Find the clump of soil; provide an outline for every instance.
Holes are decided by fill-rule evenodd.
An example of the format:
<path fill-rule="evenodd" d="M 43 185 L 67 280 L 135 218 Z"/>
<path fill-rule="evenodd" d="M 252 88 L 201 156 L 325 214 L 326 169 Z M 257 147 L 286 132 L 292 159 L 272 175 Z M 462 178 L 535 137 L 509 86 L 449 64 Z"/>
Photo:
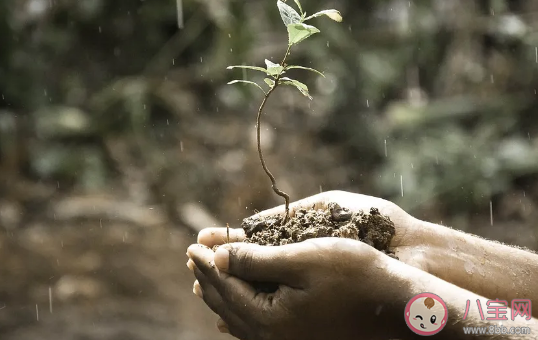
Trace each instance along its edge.
<path fill-rule="evenodd" d="M 251 217 L 244 219 L 242 225 L 247 237 L 244 242 L 270 246 L 276 246 L 299 242 L 314 238 L 327 237 L 338 237 L 359 240 L 389 255 L 395 256 L 388 248 L 395 233 L 394 223 L 387 216 L 381 215 L 378 209 L 371 208 L 369 214 L 362 211 L 356 213 L 331 202 L 326 210 L 300 209 L 285 225 L 281 225 L 285 216 Z"/>
<path fill-rule="evenodd" d="M 388 248 L 395 233 L 394 223 L 387 216 L 381 215 L 378 209 L 371 208 L 369 214 L 362 211 L 356 213 L 331 202 L 326 210 L 301 209 L 283 225 L 284 216 L 250 217 L 243 220 L 242 227 L 247 235 L 244 242 L 270 246 L 277 246 L 300 242 L 308 239 L 326 237 L 338 237 L 359 240 L 392 257 L 397 258 Z M 251 282 L 258 292 L 272 293 L 276 292 L 279 284 L 267 282 Z"/>

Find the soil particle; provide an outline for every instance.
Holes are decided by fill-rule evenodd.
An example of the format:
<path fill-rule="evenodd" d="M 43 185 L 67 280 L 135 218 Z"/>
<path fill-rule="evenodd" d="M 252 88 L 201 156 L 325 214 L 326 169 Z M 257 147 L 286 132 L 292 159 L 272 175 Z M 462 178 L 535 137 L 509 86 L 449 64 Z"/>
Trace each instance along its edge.
<path fill-rule="evenodd" d="M 327 237 L 339 237 L 359 240 L 389 255 L 393 255 L 388 249 L 391 240 L 395 233 L 394 223 L 387 216 L 381 215 L 378 209 L 372 207 L 368 214 L 362 211 L 353 212 L 334 203 L 330 203 L 325 210 L 304 209 L 298 210 L 295 214 L 286 224 L 282 225 L 284 216 L 250 217 L 243 220 L 242 227 L 246 234 L 246 242 L 269 246 L 276 246 L 299 242 L 314 238 Z"/>

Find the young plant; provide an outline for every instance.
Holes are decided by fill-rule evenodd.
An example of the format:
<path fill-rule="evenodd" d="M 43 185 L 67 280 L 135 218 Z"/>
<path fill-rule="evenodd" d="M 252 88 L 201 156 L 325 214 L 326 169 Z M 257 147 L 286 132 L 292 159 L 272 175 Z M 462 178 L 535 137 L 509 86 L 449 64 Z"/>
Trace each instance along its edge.
<path fill-rule="evenodd" d="M 292 46 L 296 45 L 313 35 L 320 32 L 318 28 L 304 23 L 314 18 L 324 15 L 335 21 L 342 22 L 342 17 L 339 11 L 333 9 L 321 11 L 309 16 L 303 10 L 299 0 L 294 0 L 300 12 L 298 12 L 283 1 L 278 0 L 277 5 L 282 19 L 288 31 L 288 43 L 286 51 L 280 65 L 265 59 L 266 68 L 254 66 L 242 65 L 229 66 L 227 69 L 241 68 L 264 72 L 267 76 L 264 80 L 267 91 L 260 85 L 255 82 L 246 80 L 232 80 L 228 84 L 244 83 L 255 86 L 263 92 L 264 96 L 258 110 L 257 117 L 257 143 L 258 153 L 263 169 L 271 181 L 273 191 L 278 195 L 285 199 L 285 210 L 286 214 L 283 224 L 287 222 L 289 218 L 289 206 L 290 198 L 288 194 L 282 191 L 277 187 L 275 178 L 266 165 L 261 148 L 260 135 L 260 125 L 261 115 L 268 99 L 278 86 L 283 85 L 293 86 L 311 100 L 312 98 L 309 93 L 308 88 L 305 84 L 296 80 L 283 76 L 287 71 L 293 69 L 301 69 L 311 71 L 324 76 L 320 71 L 308 67 L 293 65 L 288 65 L 286 62 L 290 54 Z"/>

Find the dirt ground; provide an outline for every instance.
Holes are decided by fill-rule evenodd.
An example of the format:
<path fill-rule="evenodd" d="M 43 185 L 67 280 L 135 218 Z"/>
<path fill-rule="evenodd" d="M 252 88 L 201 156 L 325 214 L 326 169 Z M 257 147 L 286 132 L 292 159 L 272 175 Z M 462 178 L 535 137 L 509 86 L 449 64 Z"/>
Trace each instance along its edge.
<path fill-rule="evenodd" d="M 215 324 L 217 317 L 192 293 L 193 275 L 187 268 L 185 251 L 189 244 L 196 241 L 194 235 L 172 225 L 165 225 L 150 227 L 106 219 L 92 219 L 84 221 L 53 222 L 45 220 L 11 231 L 3 231 L 0 235 L 0 332 L 2 340 L 98 340 L 187 340 L 228 339 L 232 337 L 218 333 Z"/>

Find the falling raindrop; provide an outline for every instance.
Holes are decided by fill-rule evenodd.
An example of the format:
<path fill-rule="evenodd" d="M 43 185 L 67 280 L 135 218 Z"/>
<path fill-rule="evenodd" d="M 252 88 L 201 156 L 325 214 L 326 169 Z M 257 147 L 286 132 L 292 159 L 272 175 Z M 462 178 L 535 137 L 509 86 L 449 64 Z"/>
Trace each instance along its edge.
<path fill-rule="evenodd" d="M 386 156 L 387 158 L 387 153 L 388 155 L 387 150 L 387 141 L 385 138 L 384 143 L 385 158 Z"/>
<path fill-rule="evenodd" d="M 175 65 L 175 59 L 172 59 L 172 64 Z"/>
<path fill-rule="evenodd" d="M 38 322 L 39 320 L 39 313 L 38 306 L 36 303 L 36 318 Z"/>
<path fill-rule="evenodd" d="M 100 34 L 101 32 L 102 34 L 102 28 L 100 25 L 98 29 Z"/>
<path fill-rule="evenodd" d="M 166 120 L 168 127 L 170 124 L 169 123 L 169 119 Z"/>
<path fill-rule="evenodd" d="M 329 41 L 327 41 L 327 47 L 329 47 Z"/>
<path fill-rule="evenodd" d="M 367 98 L 366 103 L 366 104 L 369 109 L 369 101 Z"/>
<path fill-rule="evenodd" d="M 490 75 L 490 79 L 491 83 L 494 83 L 494 76 L 492 75 Z"/>
<path fill-rule="evenodd" d="M 493 215 L 492 206 L 492 202 L 490 199 L 490 221 L 492 227 L 493 225 Z"/>
<path fill-rule="evenodd" d="M 184 26 L 183 13 L 183 9 L 182 0 L 177 0 L 176 2 L 177 16 L 178 28 L 182 29 Z"/>
<path fill-rule="evenodd" d="M 535 47 L 535 62 L 538 63 L 538 47 Z"/>
<path fill-rule="evenodd" d="M 241 199 L 241 197 L 238 197 L 237 199 L 238 203 L 239 208 L 242 204 Z"/>
<path fill-rule="evenodd" d="M 203 63 L 203 57 L 200 57 L 200 62 Z"/>
<path fill-rule="evenodd" d="M 404 193 L 403 182 L 403 177 L 401 174 L 400 178 L 401 190 L 401 196 L 404 197 Z"/>
<path fill-rule="evenodd" d="M 322 185 L 319 185 L 319 190 L 321 194 L 323 192 L 322 187 Z"/>
<path fill-rule="evenodd" d="M 184 142 L 180 141 L 180 151 L 183 152 L 184 150 L 183 143 Z"/>
<path fill-rule="evenodd" d="M 49 287 L 49 311 L 52 315 L 53 312 L 52 305 L 52 290 L 50 286 Z"/>

